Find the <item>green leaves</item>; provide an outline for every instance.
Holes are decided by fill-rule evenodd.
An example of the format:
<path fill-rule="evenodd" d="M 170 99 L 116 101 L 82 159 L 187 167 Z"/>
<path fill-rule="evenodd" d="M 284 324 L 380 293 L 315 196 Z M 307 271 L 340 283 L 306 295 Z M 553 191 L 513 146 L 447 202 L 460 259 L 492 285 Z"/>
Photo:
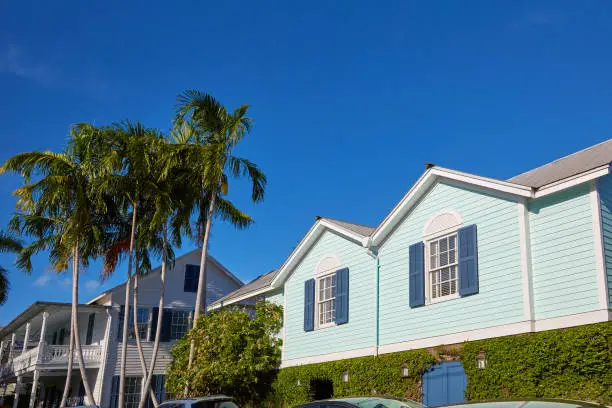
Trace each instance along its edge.
<path fill-rule="evenodd" d="M 262 401 L 270 390 L 281 360 L 281 340 L 278 335 L 282 325 L 282 307 L 262 300 L 253 307 L 234 307 L 201 315 L 195 327 L 172 348 L 174 360 L 169 372 L 167 386 L 170 392 L 178 395 L 183 392 L 185 382 L 189 381 L 191 395 L 209 395 L 221 393 L 234 396 L 242 403 L 256 403 Z M 193 339 L 195 343 L 195 359 L 190 369 L 187 369 L 190 343 Z"/>

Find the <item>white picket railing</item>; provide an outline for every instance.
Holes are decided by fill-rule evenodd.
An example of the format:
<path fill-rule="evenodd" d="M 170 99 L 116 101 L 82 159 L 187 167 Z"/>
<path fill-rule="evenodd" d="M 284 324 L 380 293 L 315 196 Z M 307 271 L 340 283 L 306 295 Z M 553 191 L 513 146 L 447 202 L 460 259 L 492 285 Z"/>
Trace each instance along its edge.
<path fill-rule="evenodd" d="M 39 347 L 35 347 L 26 351 L 17 356 L 13 359 L 12 368 L 14 372 L 19 372 L 33 366 L 37 363 Z"/>
<path fill-rule="evenodd" d="M 68 356 L 69 346 L 65 345 L 44 345 L 44 353 L 41 360 L 41 364 L 59 364 L 68 362 Z M 102 355 L 102 347 L 98 345 L 82 345 L 83 358 L 85 363 L 92 362 L 100 362 Z M 74 359 L 76 365 L 77 362 L 77 358 L 75 354 Z"/>

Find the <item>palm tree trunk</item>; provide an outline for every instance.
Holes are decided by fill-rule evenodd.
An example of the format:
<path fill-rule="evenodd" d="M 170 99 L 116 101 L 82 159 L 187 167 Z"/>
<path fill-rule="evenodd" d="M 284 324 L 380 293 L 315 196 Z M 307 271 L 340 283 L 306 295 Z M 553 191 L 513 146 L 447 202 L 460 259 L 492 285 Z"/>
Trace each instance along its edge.
<path fill-rule="evenodd" d="M 70 330 L 70 334 L 68 356 L 68 369 L 66 377 L 65 385 L 60 406 L 60 408 L 65 408 L 67 400 L 70 387 L 70 384 L 73 366 L 74 342 L 73 330 L 74 331 L 72 324 L 71 323 Z"/>
<path fill-rule="evenodd" d="M 72 307 L 72 321 L 74 342 L 76 347 L 76 353 L 82 380 L 87 399 L 89 400 L 89 404 L 85 405 L 96 405 L 88 380 L 81 345 L 78 321 L 78 291 L 79 269 L 79 253 L 78 242 L 74 249 L 73 266 L 73 271 L 72 294 L 73 298 Z"/>
<path fill-rule="evenodd" d="M 216 194 L 213 192 L 208 210 L 202 246 L 200 267 L 195 309 L 192 327 L 195 327 L 202 307 L 202 297 L 204 292 L 204 311 L 206 307 L 206 294 L 205 296 L 206 288 L 206 273 L 205 269 L 207 256 L 207 250 L 210 232 L 216 201 Z M 194 356 L 195 346 L 194 340 L 191 340 L 188 366 L 188 370 L 191 368 Z M 186 381 L 184 392 L 186 396 L 188 392 L 189 383 Z"/>
<path fill-rule="evenodd" d="M 135 237 L 136 220 L 137 210 L 137 204 L 133 203 L 132 225 L 131 226 L 127 276 L 125 287 L 124 312 L 123 329 L 121 355 L 119 392 L 118 399 L 118 408 L 124 408 L 124 396 L 127 348 L 129 316 L 130 290 L 131 275 L 133 258 L 133 252 Z"/>
<path fill-rule="evenodd" d="M 144 379 L 148 377 L 147 369 L 139 333 L 138 326 L 138 293 L 139 273 L 140 275 L 139 266 L 139 262 L 137 254 L 136 257 L 136 264 L 134 277 L 133 300 L 133 316 L 135 332 L 135 338 Z M 150 396 L 153 401 L 155 406 L 159 405 L 158 404 L 156 397 L 153 391 L 149 387 L 145 387 L 144 390 L 148 390 Z M 146 392 L 141 392 L 141 399 L 146 396 Z"/>
<path fill-rule="evenodd" d="M 156 362 L 159 346 L 161 330 L 165 291 L 165 273 L 167 258 L 167 230 L 165 222 L 163 228 L 163 237 L 162 260 L 160 276 L 160 297 L 159 301 L 157 321 L 154 344 L 152 354 L 149 370 L 149 373 L 146 378 L 144 389 L 149 389 L 151 386 L 151 382 Z M 143 408 L 146 400 L 144 392 L 139 403 L 139 408 Z M 158 405 L 154 399 L 154 404 L 156 408 Z"/>

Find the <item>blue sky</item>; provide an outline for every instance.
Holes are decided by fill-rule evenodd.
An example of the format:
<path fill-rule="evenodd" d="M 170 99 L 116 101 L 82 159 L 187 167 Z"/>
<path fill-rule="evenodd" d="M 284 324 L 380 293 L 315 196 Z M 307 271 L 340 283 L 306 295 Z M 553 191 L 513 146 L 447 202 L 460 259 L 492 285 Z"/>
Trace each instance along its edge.
<path fill-rule="evenodd" d="M 312 224 L 317 214 L 375 226 L 419 177 L 426 162 L 503 179 L 609 138 L 612 127 L 612 3 L 604 1 L 434 1 L 361 2 L 357 1 L 261 2 L 176 2 L 158 6 L 144 1 L 125 2 L 97 1 L 35 2 L 3 2 L 0 14 L 0 161 L 22 151 L 38 149 L 62 150 L 70 123 L 84 121 L 102 124 L 129 117 L 167 132 L 171 124 L 176 95 L 187 88 L 210 92 L 230 108 L 248 102 L 256 126 L 238 153 L 259 164 L 270 179 L 264 204 L 250 205 L 245 184 L 233 183 L 229 195 L 256 219 L 256 225 L 244 232 L 218 223 L 213 228 L 211 251 L 221 262 L 245 281 L 279 266 Z M 36 300 L 70 301 L 69 277 L 50 274 L 44 255 L 36 259 L 34 273 L 28 277 L 11 267 L 13 258 L 1 255 L 0 263 L 11 269 L 12 290 L 8 303 L 0 308 L 0 326 Z M 98 281 L 99 266 L 94 265 L 82 277 L 80 294 L 82 301 L 121 281 L 123 270 L 101 287 Z M 0 179 L 0 226 L 5 226 L 14 208 L 12 193 L 20 178 L 3 175 Z M 179 253 L 194 248 L 189 243 Z"/>

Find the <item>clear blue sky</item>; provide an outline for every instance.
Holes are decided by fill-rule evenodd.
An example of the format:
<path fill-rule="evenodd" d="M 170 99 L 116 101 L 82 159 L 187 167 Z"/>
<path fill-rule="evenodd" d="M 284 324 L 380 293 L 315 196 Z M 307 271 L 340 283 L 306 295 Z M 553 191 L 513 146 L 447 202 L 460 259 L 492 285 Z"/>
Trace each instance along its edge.
<path fill-rule="evenodd" d="M 602 1 L 483 1 L 439 1 L 362 2 L 358 1 L 260 2 L 175 2 L 164 7 L 143 1 L 4 2 L 0 8 L 0 161 L 16 153 L 36 149 L 62 150 L 70 123 L 85 121 L 103 124 L 126 117 L 166 131 L 170 127 L 176 94 L 190 87 L 212 93 L 229 107 L 248 102 L 256 127 L 238 152 L 259 164 L 270 178 L 265 202 L 256 206 L 248 203 L 245 185 L 233 184 L 229 193 L 257 222 L 251 230 L 241 232 L 220 224 L 214 225 L 211 252 L 245 282 L 280 265 L 312 224 L 317 214 L 375 226 L 424 171 L 424 162 L 503 179 L 611 137 L 612 122 L 612 2 Z M 45 256 L 38 257 L 32 277 L 12 269 L 12 257 L 0 256 L 0 264 L 10 268 L 13 287 L 8 304 L 0 308 L 0 326 L 36 300 L 70 301 L 69 279 L 48 274 Z M 18 177 L 0 177 L 0 226 L 5 226 L 15 205 L 10 192 L 19 185 Z M 83 275 L 81 297 L 83 301 L 122 279 L 124 270 L 101 288 L 97 282 L 98 266 Z"/>

